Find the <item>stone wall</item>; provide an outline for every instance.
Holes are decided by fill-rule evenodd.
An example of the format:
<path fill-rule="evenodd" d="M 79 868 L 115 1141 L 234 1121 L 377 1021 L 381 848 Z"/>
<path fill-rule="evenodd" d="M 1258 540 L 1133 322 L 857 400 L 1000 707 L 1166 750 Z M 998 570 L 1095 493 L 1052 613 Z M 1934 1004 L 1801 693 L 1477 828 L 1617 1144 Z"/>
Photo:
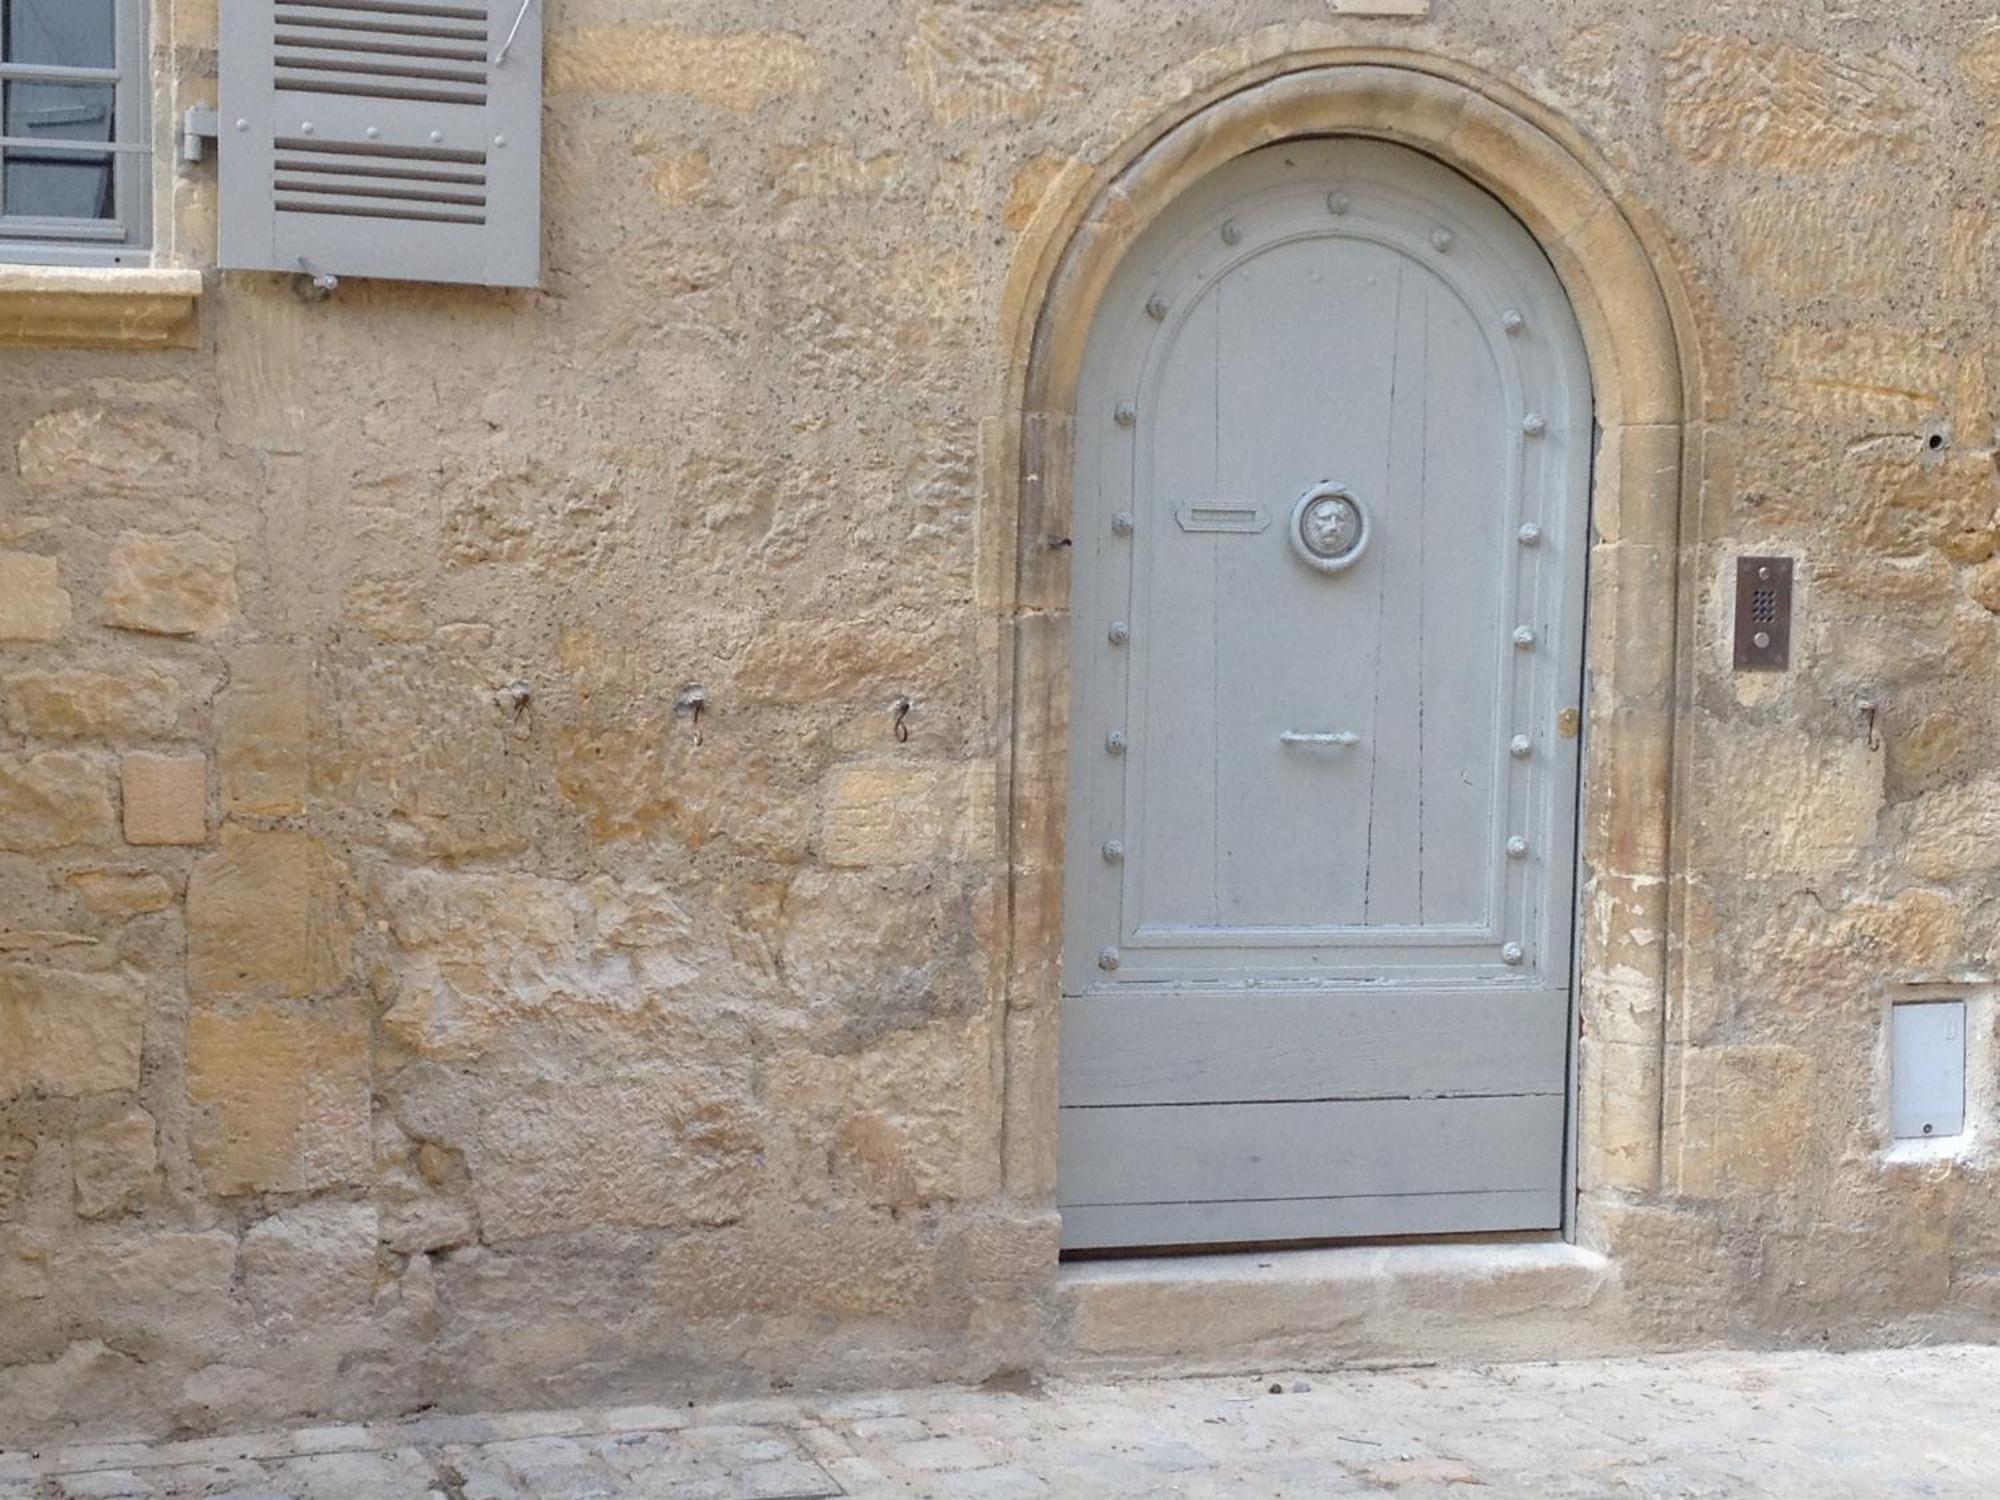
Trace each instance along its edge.
<path fill-rule="evenodd" d="M 0 1433 L 111 1426 L 196 1429 L 284 1417 L 994 1373 L 1061 1356 L 1050 1205 L 1006 1177 L 1008 833 L 1002 811 L 1007 679 L 983 538 L 1016 333 L 1003 299 L 1030 225 L 1148 121 L 1273 55 L 1396 46 L 1453 58 L 1522 89 L 1582 130 L 1649 212 L 1690 294 L 1703 379 L 1678 738 L 1676 955 L 1658 1172 L 1595 1193 L 1584 1231 L 1618 1266 L 1619 1296 L 1598 1311 L 1608 1341 L 1853 1340 L 1989 1332 L 2000 1317 L 2000 1203 L 1985 1150 L 1886 1160 L 1882 1014 L 1892 996 L 1966 992 L 1990 1046 L 2000 862 L 2000 567 L 1991 284 L 2000 250 L 2000 25 L 1971 3 L 1437 0 L 1430 18 L 1374 20 L 1319 1 L 812 4 L 549 0 L 544 289 L 523 295 L 354 282 L 314 305 L 279 278 L 210 275 L 191 351 L 9 351 L 0 373 Z M 1727 575 L 1745 549 L 1800 558 L 1800 638 L 1785 677 L 1729 672 Z M 180 104 L 213 94 L 213 5 L 161 0 L 160 66 Z M 173 176 L 170 258 L 212 262 L 213 169 Z M 1628 1098 L 1585 1091 L 1581 1130 L 1615 1139 Z"/>

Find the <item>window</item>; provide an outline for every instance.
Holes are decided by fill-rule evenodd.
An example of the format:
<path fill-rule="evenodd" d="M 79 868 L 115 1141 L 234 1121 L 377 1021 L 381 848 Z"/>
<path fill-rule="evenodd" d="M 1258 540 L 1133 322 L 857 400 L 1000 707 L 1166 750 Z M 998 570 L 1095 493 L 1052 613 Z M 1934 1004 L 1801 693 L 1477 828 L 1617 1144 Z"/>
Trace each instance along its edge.
<path fill-rule="evenodd" d="M 143 0 L 0 0 L 0 259 L 62 264 L 126 264 L 146 261 L 151 169 L 149 137 L 150 104 Z"/>

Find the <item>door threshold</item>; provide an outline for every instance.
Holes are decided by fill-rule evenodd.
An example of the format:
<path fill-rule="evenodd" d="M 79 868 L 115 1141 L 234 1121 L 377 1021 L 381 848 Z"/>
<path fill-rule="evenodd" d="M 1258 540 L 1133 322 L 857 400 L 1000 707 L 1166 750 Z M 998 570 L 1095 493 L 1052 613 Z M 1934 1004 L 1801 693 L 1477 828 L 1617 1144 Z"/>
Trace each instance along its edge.
<path fill-rule="evenodd" d="M 1223 1373 L 1244 1369 L 1327 1368 L 1345 1364 L 1565 1357 L 1626 1350 L 1617 1267 L 1604 1256 L 1556 1238 L 1481 1235 L 1419 1241 L 1399 1240 L 1266 1250 L 1066 1259 L 1058 1271 L 1066 1363 L 1078 1369 L 1143 1369 Z"/>

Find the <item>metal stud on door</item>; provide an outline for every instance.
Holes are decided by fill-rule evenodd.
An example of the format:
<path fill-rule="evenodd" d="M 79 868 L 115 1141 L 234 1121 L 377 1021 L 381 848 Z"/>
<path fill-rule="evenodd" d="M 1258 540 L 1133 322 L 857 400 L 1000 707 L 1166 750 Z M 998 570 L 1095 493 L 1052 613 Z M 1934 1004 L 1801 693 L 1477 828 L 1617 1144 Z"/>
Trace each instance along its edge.
<path fill-rule="evenodd" d="M 1079 425 L 1070 850 L 1105 854 L 1073 861 L 1066 877 L 1061 1190 L 1065 1244 L 1082 1247 L 1550 1227 L 1559 1222 L 1569 1009 L 1576 744 L 1557 724 L 1580 680 L 1583 546 L 1590 422 L 1588 378 L 1573 315 L 1534 241 L 1499 205 L 1437 163 L 1384 143 L 1316 140 L 1257 152 L 1219 171 L 1147 230 L 1112 281 L 1087 353 L 1083 399 L 1113 418 Z"/>

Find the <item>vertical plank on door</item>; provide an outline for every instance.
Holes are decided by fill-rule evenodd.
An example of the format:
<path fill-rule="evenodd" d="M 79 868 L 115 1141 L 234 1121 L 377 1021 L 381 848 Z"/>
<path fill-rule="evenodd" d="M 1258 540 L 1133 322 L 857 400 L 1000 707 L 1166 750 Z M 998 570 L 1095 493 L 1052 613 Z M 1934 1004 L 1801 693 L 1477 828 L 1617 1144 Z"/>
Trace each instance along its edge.
<path fill-rule="evenodd" d="M 1131 647 L 1135 676 L 1130 712 L 1138 733 L 1128 757 L 1129 840 L 1145 853 L 1127 864 L 1129 924 L 1211 924 L 1216 918 L 1217 637 L 1218 633 L 1213 548 L 1241 537 L 1182 533 L 1174 516 L 1178 503 L 1214 498 L 1219 481 L 1216 410 L 1220 310 L 1212 291 L 1193 306 L 1162 359 L 1154 392 L 1142 393 L 1139 529 L 1135 537 L 1137 633 Z"/>

